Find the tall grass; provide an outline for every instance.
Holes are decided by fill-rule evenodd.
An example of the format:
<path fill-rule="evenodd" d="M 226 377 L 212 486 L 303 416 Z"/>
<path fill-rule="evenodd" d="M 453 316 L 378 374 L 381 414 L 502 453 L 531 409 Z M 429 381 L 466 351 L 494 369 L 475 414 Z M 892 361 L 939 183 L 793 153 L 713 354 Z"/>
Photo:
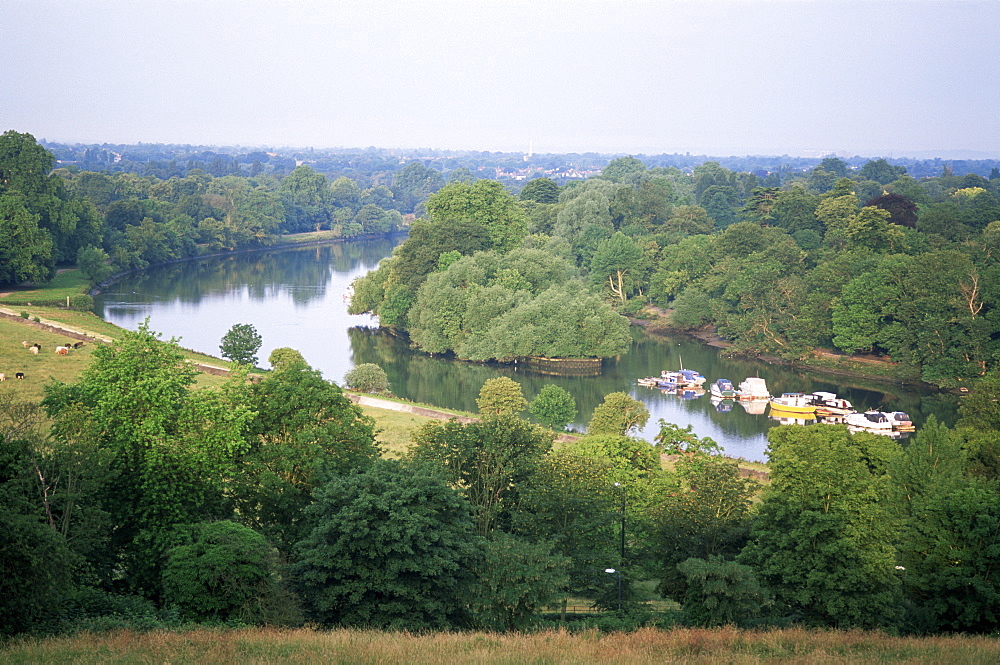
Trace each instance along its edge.
<path fill-rule="evenodd" d="M 570 632 L 558 629 L 527 634 L 459 633 L 416 634 L 344 629 L 331 631 L 258 629 L 206 629 L 137 633 L 127 631 L 43 639 L 18 639 L 0 650 L 0 662 L 13 663 L 363 663 L 752 663 L 783 661 L 799 663 L 984 663 L 1000 661 L 1000 641 L 981 636 L 895 637 L 876 632 L 788 629 L 757 632 L 732 628 L 659 630 L 650 628 L 628 633 Z"/>

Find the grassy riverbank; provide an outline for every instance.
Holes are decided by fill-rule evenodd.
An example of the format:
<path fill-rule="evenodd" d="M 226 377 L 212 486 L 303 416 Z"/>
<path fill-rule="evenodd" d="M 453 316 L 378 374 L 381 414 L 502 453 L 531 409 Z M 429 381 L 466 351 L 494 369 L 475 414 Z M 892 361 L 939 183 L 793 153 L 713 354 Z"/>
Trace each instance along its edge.
<path fill-rule="evenodd" d="M 628 633 L 554 630 L 524 634 L 462 633 L 453 632 L 418 634 L 345 629 L 324 631 L 306 629 L 286 630 L 263 628 L 227 629 L 200 629 L 139 633 L 124 631 L 43 639 L 21 638 L 0 649 L 0 660 L 7 663 L 482 663 L 518 664 L 523 663 L 756 663 L 781 661 L 804 663 L 986 663 L 1000 660 L 1000 641 L 980 636 L 896 637 L 877 632 L 793 629 L 749 631 L 726 628 L 712 629 L 681 628 L 668 630 L 648 628 Z"/>

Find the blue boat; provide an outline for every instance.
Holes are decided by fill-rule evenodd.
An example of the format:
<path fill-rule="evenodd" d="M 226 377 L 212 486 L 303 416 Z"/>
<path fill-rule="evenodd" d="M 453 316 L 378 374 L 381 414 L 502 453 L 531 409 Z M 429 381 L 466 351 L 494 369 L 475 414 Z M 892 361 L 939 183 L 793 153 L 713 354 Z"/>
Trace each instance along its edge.
<path fill-rule="evenodd" d="M 711 384 L 710 389 L 710 394 L 714 397 L 725 399 L 733 399 L 736 395 L 736 391 L 732 383 L 729 379 L 721 378 Z"/>

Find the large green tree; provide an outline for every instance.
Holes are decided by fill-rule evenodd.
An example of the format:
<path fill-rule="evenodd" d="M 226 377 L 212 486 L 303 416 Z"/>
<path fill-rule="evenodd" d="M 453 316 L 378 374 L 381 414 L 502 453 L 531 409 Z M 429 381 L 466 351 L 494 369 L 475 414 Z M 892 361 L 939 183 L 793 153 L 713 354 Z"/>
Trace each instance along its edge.
<path fill-rule="evenodd" d="M 607 460 L 562 449 L 547 455 L 538 462 L 521 486 L 521 499 L 514 517 L 514 526 L 517 532 L 533 540 L 547 540 L 553 543 L 555 552 L 570 558 L 569 591 L 591 596 L 606 583 L 604 569 L 620 566 L 618 547 L 619 541 L 619 492 L 609 480 L 612 476 L 612 463 Z"/>
<path fill-rule="evenodd" d="M 163 573 L 164 603 L 178 610 L 184 619 L 196 621 L 238 621 L 244 623 L 295 623 L 301 620 L 296 602 L 284 588 L 279 568 L 280 562 L 278 551 L 259 534 L 247 527 L 231 521 L 219 521 L 193 525 L 183 530 L 190 533 L 189 541 L 168 551 Z"/>
<path fill-rule="evenodd" d="M 417 462 L 430 462 L 446 470 L 450 480 L 455 483 L 473 506 L 478 532 L 485 536 L 497 529 L 509 529 L 513 513 L 518 507 L 521 483 L 531 474 L 541 458 L 550 450 L 554 437 L 552 433 L 511 416 L 485 416 L 482 421 L 462 424 L 453 419 L 445 423 L 433 422 L 425 424 L 414 436 L 415 445 L 410 453 Z"/>
<path fill-rule="evenodd" d="M 643 255 L 642 249 L 631 239 L 617 231 L 611 238 L 598 244 L 590 263 L 592 281 L 604 285 L 615 299 L 624 303 L 635 287 L 633 276 L 640 271 Z"/>
<path fill-rule="evenodd" d="M 53 246 L 51 235 L 39 226 L 38 216 L 30 212 L 22 195 L 16 194 L 0 194 L 0 284 L 15 285 L 24 281 L 43 282 L 51 278 L 54 273 Z"/>
<path fill-rule="evenodd" d="M 544 177 L 540 177 L 529 181 L 521 191 L 519 195 L 519 201 L 532 201 L 544 204 L 550 204 L 558 202 L 559 190 L 559 186 L 551 179 Z"/>
<path fill-rule="evenodd" d="M 968 474 L 971 451 L 976 456 L 975 443 L 962 435 L 970 430 L 953 432 L 931 416 L 892 467 L 894 491 L 893 504 L 899 513 L 902 525 L 899 542 L 899 560 L 903 571 L 904 589 L 910 601 L 909 628 L 921 632 L 956 631 L 984 632 L 991 630 L 1000 616 L 1000 580 L 995 573 L 1000 553 L 1000 513 L 995 483 Z M 989 436 L 984 431 L 975 438 Z"/>
<path fill-rule="evenodd" d="M 563 430 L 566 425 L 574 420 L 577 414 L 577 408 L 576 403 L 572 395 L 562 387 L 555 384 L 546 384 L 530 404 L 529 409 L 532 415 L 543 424 L 554 429 Z"/>
<path fill-rule="evenodd" d="M 481 388 L 477 403 L 480 413 L 501 416 L 515 416 L 527 409 L 528 403 L 524 397 L 520 384 L 507 377 L 498 377 L 486 381 Z"/>
<path fill-rule="evenodd" d="M 483 226 L 489 235 L 490 247 L 500 252 L 506 252 L 517 246 L 527 233 L 526 219 L 516 200 L 507 192 L 499 182 L 491 180 L 479 180 L 472 183 L 460 182 L 451 182 L 434 194 L 427 202 L 427 210 L 432 220 L 437 221 L 446 219 L 475 221 Z"/>
<path fill-rule="evenodd" d="M 895 546 L 899 526 L 890 509 L 890 466 L 900 452 L 898 444 L 886 437 L 869 434 L 850 434 L 843 425 L 814 425 L 809 427 L 781 426 L 769 432 L 770 488 L 765 492 L 759 515 L 752 528 L 752 540 L 740 554 L 739 562 L 752 566 L 765 584 L 774 591 L 779 612 L 812 625 L 882 628 L 898 625 L 902 617 L 902 595 Z"/>
<path fill-rule="evenodd" d="M 73 589 L 75 561 L 64 534 L 57 528 L 59 513 L 55 488 L 44 483 L 47 472 L 41 464 L 39 450 L 44 448 L 40 431 L 41 420 L 37 405 L 18 399 L 11 392 L 0 393 L 0 635 L 10 635 L 28 631 L 40 625 Z"/>
<path fill-rule="evenodd" d="M 277 193 L 285 209 L 285 224 L 283 230 L 293 233 L 318 230 L 331 222 L 330 206 L 331 192 L 326 177 L 306 165 L 300 165 L 290 174 L 283 179 Z"/>
<path fill-rule="evenodd" d="M 243 365 L 256 366 L 258 359 L 256 355 L 262 343 L 262 338 L 251 324 L 234 324 L 221 339 L 220 349 L 223 357 Z"/>
<path fill-rule="evenodd" d="M 461 628 L 470 624 L 469 602 L 475 581 L 473 570 L 482 550 L 468 502 L 452 489 L 441 475 L 420 467 L 404 468 L 394 461 L 380 461 L 363 471 L 337 476 L 317 490 L 314 503 L 306 510 L 315 527 L 296 547 L 296 562 L 290 567 L 295 584 L 313 618 L 325 625 L 421 630 Z"/>
<path fill-rule="evenodd" d="M 291 349 L 277 349 L 269 356 L 273 369 L 264 379 L 245 388 L 243 398 L 253 414 L 246 424 L 247 447 L 241 458 L 244 470 L 236 483 L 236 499 L 241 513 L 248 523 L 285 551 L 310 527 L 303 519 L 302 510 L 310 502 L 310 493 L 330 475 L 368 466 L 379 454 L 374 438 L 374 422 L 346 397 L 338 386 L 323 379 L 320 372 L 309 366 L 299 353 Z"/>
<path fill-rule="evenodd" d="M 609 434 L 622 436 L 627 434 L 634 428 L 642 428 L 648 420 L 649 413 L 644 404 L 623 392 L 615 392 L 606 395 L 602 404 L 596 407 L 588 424 L 588 434 Z"/>
<path fill-rule="evenodd" d="M 136 332 L 124 331 L 116 344 L 95 347 L 92 362 L 75 384 L 54 383 L 48 386 L 43 404 L 54 421 L 53 432 L 58 440 L 83 442 L 107 453 L 109 476 L 102 490 L 104 508 L 114 516 L 111 544 L 120 568 L 119 574 L 128 586 L 153 596 L 159 596 L 159 569 L 166 551 L 176 543 L 175 525 L 228 517 L 231 506 L 229 499 L 238 456 L 247 449 L 243 435 L 252 413 L 238 396 L 238 390 L 192 390 L 196 371 L 187 363 L 175 340 L 163 342 L 143 323 Z"/>

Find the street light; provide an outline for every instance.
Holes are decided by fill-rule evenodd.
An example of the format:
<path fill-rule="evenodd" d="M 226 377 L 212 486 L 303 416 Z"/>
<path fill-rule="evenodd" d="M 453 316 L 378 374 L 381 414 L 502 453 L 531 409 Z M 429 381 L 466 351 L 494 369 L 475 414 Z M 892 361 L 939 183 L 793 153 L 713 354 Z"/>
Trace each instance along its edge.
<path fill-rule="evenodd" d="M 625 555 L 625 531 L 626 509 L 626 495 L 625 486 L 619 482 L 615 482 L 613 486 L 621 488 L 621 513 L 620 536 L 620 565 L 624 565 Z"/>
<path fill-rule="evenodd" d="M 612 574 L 617 573 L 618 576 L 617 581 L 617 590 L 618 612 L 621 613 L 622 607 L 622 576 L 621 571 L 613 568 L 607 568 L 604 573 Z"/>
<path fill-rule="evenodd" d="M 617 593 L 618 599 L 618 610 L 620 614 L 622 610 L 622 574 L 620 568 L 625 564 L 626 546 L 625 536 L 626 520 L 626 489 L 623 483 L 619 482 L 614 482 L 614 486 L 621 489 L 621 509 L 620 513 L 621 517 L 620 526 L 620 558 L 618 570 L 611 568 L 605 570 L 606 573 L 617 573 L 618 577 L 617 581 L 618 585 Z"/>

